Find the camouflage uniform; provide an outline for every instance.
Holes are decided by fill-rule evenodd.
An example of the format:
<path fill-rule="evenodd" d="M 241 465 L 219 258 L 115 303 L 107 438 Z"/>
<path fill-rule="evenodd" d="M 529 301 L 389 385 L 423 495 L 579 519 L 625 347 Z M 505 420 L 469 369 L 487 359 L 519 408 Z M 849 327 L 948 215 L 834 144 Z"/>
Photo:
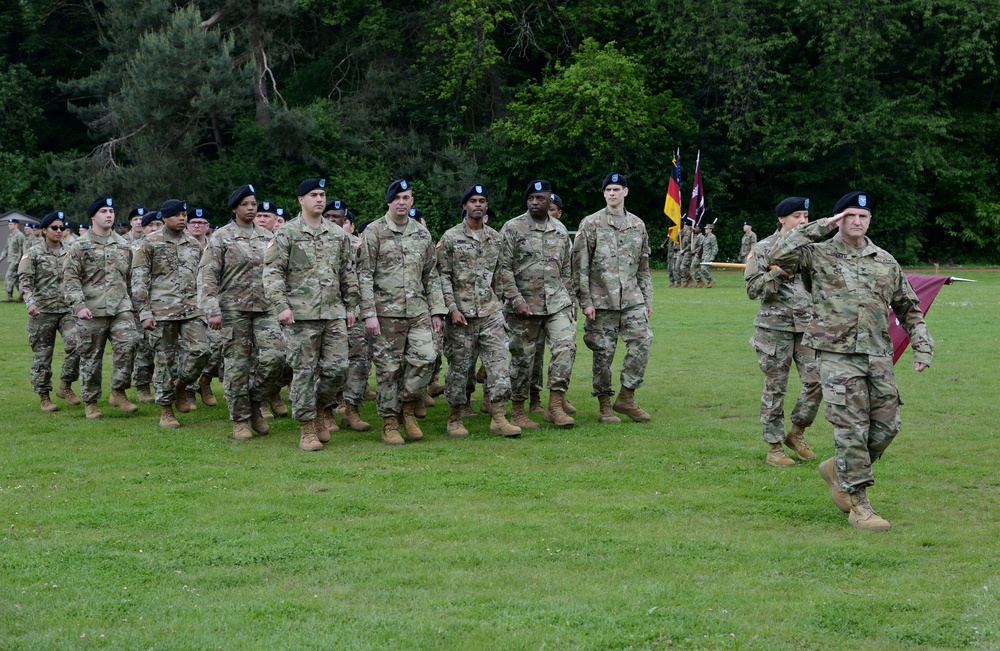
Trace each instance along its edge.
<path fill-rule="evenodd" d="M 744 274 L 747 294 L 751 300 L 761 300 L 761 305 L 754 322 L 755 332 L 750 342 L 757 352 L 758 363 L 765 377 L 760 412 L 764 440 L 768 443 L 781 443 L 785 438 L 784 415 L 784 400 L 792 361 L 796 366 L 802 386 L 790 417 L 793 424 L 805 429 L 814 422 L 822 396 L 816 352 L 803 343 L 804 334 L 812 318 L 812 297 L 804 285 L 802 275 L 798 269 L 790 268 L 787 276 L 782 276 L 778 269 L 769 270 L 771 249 L 779 236 L 777 232 L 758 243 L 747 260 Z"/>
<path fill-rule="evenodd" d="M 421 398 L 431 378 L 435 355 L 430 315 L 445 315 L 445 309 L 436 265 L 435 244 L 428 230 L 411 218 L 404 226 L 396 225 L 387 213 L 383 218 L 369 224 L 362 235 L 358 256 L 358 272 L 361 294 L 361 319 L 378 316 L 381 335 L 368 336 L 376 369 L 378 414 L 384 418 L 401 414 L 401 403 L 415 401 Z"/>
<path fill-rule="evenodd" d="M 183 390 L 190 383 L 198 379 L 211 354 L 208 344 L 205 319 L 197 301 L 197 285 L 198 269 L 201 252 L 199 242 L 186 232 L 175 234 L 164 227 L 144 238 L 134 246 L 131 284 L 140 323 L 151 318 L 156 320 L 156 327 L 150 331 L 156 355 L 156 363 L 153 377 L 156 404 L 171 405 L 176 401 L 175 388 L 178 382 Z"/>
<path fill-rule="evenodd" d="M 276 315 L 290 309 L 296 322 L 282 327 L 288 349 L 292 375 L 290 394 L 293 418 L 301 422 L 313 421 L 317 416 L 317 411 L 333 404 L 342 389 L 348 366 L 348 345 L 345 307 L 359 304 L 358 277 L 355 271 L 354 254 L 347 234 L 334 223 L 324 220 L 315 228 L 309 226 L 303 216 L 286 224 L 267 245 L 265 255 L 264 286 L 266 296 Z"/>
<path fill-rule="evenodd" d="M 344 401 L 359 407 L 364 404 L 364 397 L 371 369 L 371 360 L 370 347 L 366 337 L 364 321 L 359 317 L 352 328 L 348 328 L 348 367 L 344 391 Z M 360 238 L 352 234 L 348 234 L 352 251 L 356 260 L 357 252 L 361 242 Z M 360 312 L 360 305 L 351 306 L 351 311 L 357 316 Z"/>
<path fill-rule="evenodd" d="M 647 317 L 647 310 L 652 308 L 652 283 L 648 265 L 650 250 L 647 233 L 642 220 L 630 212 L 622 216 L 611 215 L 606 208 L 583 219 L 573 247 L 573 269 L 581 308 L 595 308 L 596 319 L 584 319 L 585 343 L 593 352 L 593 396 L 614 396 L 611 371 L 619 336 L 625 341 L 627 348 L 620 379 L 622 387 L 637 390 L 642 384 L 653 335 Z"/>
<path fill-rule="evenodd" d="M 132 371 L 132 386 L 145 387 L 152 383 L 155 366 L 155 352 L 151 333 L 140 326 L 138 330 L 138 335 Z M 133 261 L 137 246 L 142 241 L 144 236 L 134 237 L 130 233 L 123 237 L 131 246 Z M 131 280 L 129 280 L 129 292 L 134 309 L 138 304 L 132 295 Z M 134 312 L 137 319 L 138 313 Z"/>
<path fill-rule="evenodd" d="M 743 236 L 741 243 L 741 249 L 739 255 L 739 262 L 746 262 L 747 257 L 757 244 L 757 235 L 751 230 Z"/>
<path fill-rule="evenodd" d="M 683 284 L 691 279 L 690 272 L 692 257 L 692 253 L 690 247 L 693 237 L 693 232 L 688 228 L 682 228 L 679 240 L 679 248 L 676 260 L 678 267 L 678 271 L 679 281 Z"/>
<path fill-rule="evenodd" d="M 700 274 L 700 278 L 707 283 L 711 283 L 713 279 L 710 269 L 710 265 L 704 263 L 713 262 L 718 253 L 718 246 L 717 239 L 714 234 L 710 232 L 704 236 L 700 259 L 700 263 L 696 271 Z"/>
<path fill-rule="evenodd" d="M 882 455 L 900 429 L 900 401 L 892 364 L 893 347 L 888 331 L 890 313 L 894 313 L 912 343 L 915 363 L 931 364 L 933 352 L 933 341 L 929 334 L 915 293 L 896 260 L 887 252 L 865 239 L 865 247 L 859 250 L 849 245 L 838 235 L 825 242 L 815 243 L 833 230 L 825 218 L 778 237 L 771 251 L 771 262 L 783 266 L 794 265 L 811 274 L 814 317 L 806 334 L 806 344 L 819 351 L 819 364 L 826 418 L 833 424 L 837 471 L 843 492 L 851 493 L 875 483 L 871 465 Z"/>
<path fill-rule="evenodd" d="M 280 391 L 285 365 L 286 349 L 284 336 L 265 295 L 263 278 L 265 249 L 274 236 L 266 229 L 252 224 L 244 229 L 234 222 L 216 230 L 202 254 L 199 269 L 199 304 L 207 318 L 222 317 L 222 326 L 218 333 L 221 341 L 224 393 L 232 422 L 250 421 L 252 414 L 252 403 L 264 404 L 266 398 Z"/>
<path fill-rule="evenodd" d="M 464 326 L 449 322 L 447 327 L 448 349 L 448 365 L 445 394 L 450 407 L 459 407 L 467 402 L 467 392 L 470 373 L 474 376 L 476 359 L 482 356 L 486 373 L 484 392 L 485 399 L 491 403 L 506 402 L 511 395 L 508 354 L 509 343 L 507 329 L 498 295 L 502 293 L 499 270 L 501 236 L 496 230 L 484 224 L 478 237 L 464 220 L 444 233 L 437 254 L 440 281 L 447 315 L 459 310 L 468 323 Z"/>
<path fill-rule="evenodd" d="M 65 260 L 63 280 L 66 299 L 74 315 L 86 307 L 91 311 L 93 319 L 79 321 L 80 331 L 80 357 L 81 399 L 88 404 L 100 399 L 104 348 L 110 338 L 113 351 L 113 366 L 111 384 L 112 390 L 126 390 L 129 386 L 138 334 L 128 290 L 128 282 L 132 253 L 124 239 L 113 232 L 104 238 L 89 230 L 70 247 Z"/>
<path fill-rule="evenodd" d="M 26 238 L 23 232 L 19 228 L 9 233 L 5 249 L 0 256 L 0 261 L 8 259 L 8 267 L 5 278 L 5 287 L 8 297 L 12 297 L 14 289 L 18 289 L 19 278 L 18 277 L 18 265 L 25 252 L 25 242 Z"/>
<path fill-rule="evenodd" d="M 704 240 L 704 235 L 700 233 L 692 232 L 689 242 L 689 256 L 686 257 L 688 268 L 688 278 L 693 282 L 698 281 L 700 274 L 700 265 Z"/>
<path fill-rule="evenodd" d="M 69 249 L 60 243 L 59 247 L 51 248 L 47 246 L 36 248 L 22 255 L 18 269 L 21 290 L 27 309 L 35 306 L 42 312 L 37 316 L 29 316 L 27 327 L 29 342 L 34 354 L 31 370 L 31 380 L 35 393 L 47 393 L 52 390 L 51 369 L 56 332 L 61 332 L 65 346 L 65 357 L 60 376 L 61 381 L 72 383 L 79 379 L 79 333 L 76 315 L 70 312 L 63 290 L 63 266 Z"/>
<path fill-rule="evenodd" d="M 680 282 L 680 277 L 677 271 L 677 263 L 676 259 L 678 256 L 678 244 L 674 242 L 672 238 L 668 237 L 665 243 L 665 246 L 667 254 L 667 267 L 671 286 Z"/>
<path fill-rule="evenodd" d="M 562 223 L 551 218 L 539 222 L 525 212 L 502 226 L 501 273 L 508 322 L 511 332 L 511 369 L 512 401 L 523 402 L 530 398 L 531 367 L 535 358 L 537 340 L 544 331 L 552 355 L 548 371 L 548 386 L 551 391 L 563 392 L 567 391 L 576 352 L 576 326 L 572 295 L 573 281 L 571 275 L 571 246 L 568 232 Z M 526 302 L 533 315 L 525 317 L 516 314 L 514 310 Z"/>

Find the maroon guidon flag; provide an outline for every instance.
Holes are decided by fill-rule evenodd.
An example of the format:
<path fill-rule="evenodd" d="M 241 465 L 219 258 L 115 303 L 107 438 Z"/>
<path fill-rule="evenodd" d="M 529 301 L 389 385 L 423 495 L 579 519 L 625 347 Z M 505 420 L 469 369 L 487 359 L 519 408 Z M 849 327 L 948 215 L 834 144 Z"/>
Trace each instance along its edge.
<path fill-rule="evenodd" d="M 925 317 L 942 286 L 946 284 L 952 284 L 952 278 L 948 276 L 934 276 L 914 274 L 906 274 L 907 279 L 913 288 L 919 299 L 919 306 Z M 898 318 L 893 317 L 890 322 L 889 331 L 894 349 L 893 358 L 894 365 L 908 346 L 910 341 L 904 330 L 900 327 Z"/>
<path fill-rule="evenodd" d="M 693 225 L 700 225 L 705 213 L 705 204 L 704 189 L 700 167 L 700 150 L 697 157 L 695 176 L 687 217 Z"/>

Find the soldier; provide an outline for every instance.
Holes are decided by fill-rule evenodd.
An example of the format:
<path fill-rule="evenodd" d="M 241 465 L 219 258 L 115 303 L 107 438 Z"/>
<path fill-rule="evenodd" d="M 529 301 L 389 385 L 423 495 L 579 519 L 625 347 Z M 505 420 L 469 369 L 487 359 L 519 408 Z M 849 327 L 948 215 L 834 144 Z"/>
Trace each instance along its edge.
<path fill-rule="evenodd" d="M 155 354 L 154 345 L 149 331 L 139 328 L 132 373 L 132 384 L 137 388 L 137 401 L 144 403 L 151 403 L 155 401 L 151 388 L 155 366 Z M 158 211 L 144 211 L 140 221 L 141 237 L 131 243 L 132 257 L 135 256 L 136 247 L 146 235 L 154 233 L 164 225 Z M 132 299 L 133 307 L 137 306 L 136 301 Z M 137 311 L 135 315 L 138 322 L 138 315 Z M 131 285 L 129 291 L 131 297 Z"/>
<path fill-rule="evenodd" d="M 404 444 L 398 428 L 401 415 L 407 439 L 420 440 L 423 436 L 416 419 L 417 402 L 421 400 L 431 377 L 435 356 L 433 333 L 441 331 L 445 309 L 437 272 L 434 242 L 428 230 L 408 215 L 414 200 L 409 182 L 403 179 L 391 183 L 386 194 L 387 212 L 383 217 L 368 224 L 363 233 L 357 257 L 361 296 L 361 309 L 376 368 L 378 414 L 383 418 L 382 442 L 388 445 Z"/>
<path fill-rule="evenodd" d="M 583 219 L 573 247 L 573 268 L 580 305 L 586 318 L 584 342 L 593 352 L 593 393 L 599 400 L 599 423 L 621 423 L 613 412 L 619 412 L 638 422 L 648 422 L 651 416 L 634 401 L 634 393 L 642 384 L 653 335 L 649 323 L 652 310 L 652 283 L 648 265 L 650 250 L 647 232 L 641 219 L 625 209 L 624 201 L 628 194 L 627 178 L 623 174 L 610 173 L 601 186 L 606 203 L 606 208 Z M 621 373 L 621 391 L 612 406 L 610 399 L 614 394 L 612 380 L 612 366 L 619 336 L 626 343 L 627 349 Z"/>
<path fill-rule="evenodd" d="M 46 215 L 41 224 L 45 246 L 36 247 L 22 255 L 18 269 L 21 290 L 24 297 L 29 317 L 27 329 L 34 356 L 31 368 L 31 379 L 34 390 L 39 396 L 42 411 L 50 412 L 59 409 L 50 399 L 53 349 L 57 330 L 62 335 L 65 346 L 65 357 L 60 376 L 61 382 L 55 395 L 71 405 L 79 405 L 81 401 L 70 385 L 79 378 L 79 337 L 77 321 L 65 299 L 63 288 L 63 266 L 67 252 L 61 241 L 65 229 L 64 212 L 58 211 Z"/>
<path fill-rule="evenodd" d="M 346 233 L 337 226 L 323 219 L 326 179 L 314 178 L 299 183 L 297 194 L 302 216 L 283 227 L 268 245 L 265 254 L 264 288 L 267 298 L 273 307 L 284 332 L 293 374 L 290 392 L 292 415 L 300 424 L 300 448 L 309 451 L 320 450 L 338 428 L 330 408 L 341 390 L 348 364 L 347 329 L 354 325 L 355 314 L 344 307 L 360 303 L 353 251 Z"/>
<path fill-rule="evenodd" d="M 19 229 L 19 220 L 12 218 L 8 220 L 9 233 L 5 249 L 0 254 L 0 262 L 7 258 L 8 267 L 5 279 L 6 297 L 3 302 L 14 302 L 13 293 L 18 285 L 18 265 L 25 252 L 25 235 Z M 23 296 L 18 300 L 23 300 Z"/>
<path fill-rule="evenodd" d="M 669 287 L 679 286 L 679 277 L 676 271 L 676 260 L 678 249 L 678 245 L 669 235 L 658 248 L 666 250 L 667 260 L 667 267 L 670 281 Z"/>
<path fill-rule="evenodd" d="M 197 382 L 187 386 L 189 404 L 193 407 L 196 403 L 195 394 L 200 395 L 205 406 L 212 407 L 217 406 L 217 401 L 214 395 L 211 385 L 212 378 L 221 378 L 223 370 L 223 343 L 218 331 L 207 327 L 206 332 L 208 344 L 211 352 L 209 360 Z M 204 252 L 207 247 L 210 227 L 209 212 L 202 208 L 194 208 L 188 212 L 187 233 L 197 241 L 200 251 Z"/>
<path fill-rule="evenodd" d="M 145 235 L 142 226 L 143 217 L 145 216 L 147 211 L 144 207 L 136 207 L 130 211 L 129 215 L 130 231 L 123 237 L 130 246 L 136 245 Z"/>
<path fill-rule="evenodd" d="M 103 415 L 97 405 L 101 392 L 104 348 L 110 338 L 113 350 L 110 404 L 129 414 L 139 409 L 124 394 L 129 385 L 138 337 L 133 309 L 128 290 L 128 282 L 132 253 L 124 239 L 112 230 L 115 218 L 112 198 L 101 196 L 89 205 L 87 215 L 92 224 L 70 249 L 65 259 L 63 280 L 67 303 L 80 320 L 80 359 L 81 397 L 85 405 L 85 416 L 89 419 L 99 418 Z"/>
<path fill-rule="evenodd" d="M 848 523 L 863 530 L 889 530 L 890 524 L 873 510 L 865 490 L 875 482 L 871 464 L 881 457 L 900 429 L 900 400 L 893 369 L 893 347 L 888 330 L 891 312 L 910 339 L 914 354 L 914 369 L 920 373 L 931 365 L 934 346 L 919 306 L 919 300 L 896 259 L 865 236 L 872 218 L 872 199 L 868 193 L 855 191 L 843 196 L 835 206 L 833 216 L 796 229 L 778 239 L 771 251 L 771 262 L 782 266 L 795 265 L 810 274 L 815 317 L 806 336 L 807 345 L 819 351 L 819 364 L 826 418 L 833 424 L 836 456 L 820 464 L 820 471 L 838 508 L 849 514 Z M 830 240 L 815 243 L 836 228 L 840 232 Z"/>
<path fill-rule="evenodd" d="M 131 287 L 142 327 L 152 335 L 156 361 L 153 379 L 155 390 L 155 402 L 161 406 L 160 428 L 180 428 L 173 410 L 173 404 L 183 414 L 192 410 L 187 393 L 187 385 L 198 380 L 211 354 L 208 344 L 204 316 L 197 303 L 197 276 L 201 250 L 198 242 L 186 232 L 188 202 L 180 200 L 166 200 L 159 211 L 164 226 L 133 247 Z"/>
<path fill-rule="evenodd" d="M 61 243 L 64 248 L 65 246 L 67 250 L 79 237 L 73 232 L 74 225 L 66 221 Z"/>
<path fill-rule="evenodd" d="M 553 191 L 548 180 L 536 180 L 529 185 L 525 193 L 527 212 L 507 222 L 502 228 L 501 275 L 511 337 L 512 424 L 523 429 L 535 429 L 539 425 L 527 417 L 524 406 L 530 392 L 531 369 L 540 333 L 545 332 L 551 353 L 548 375 L 550 394 L 548 414 L 558 427 L 571 427 L 576 422 L 564 411 L 564 398 L 568 387 L 576 352 L 575 308 L 571 295 L 571 246 L 568 232 L 560 222 L 549 217 L 548 211 Z"/>
<path fill-rule="evenodd" d="M 684 286 L 688 288 L 693 287 L 703 287 L 703 282 L 700 276 L 700 268 L 702 248 L 704 241 L 701 225 L 693 224 L 692 231 L 688 244 L 688 255 L 685 257 L 688 268 L 688 279 Z"/>
<path fill-rule="evenodd" d="M 276 221 L 277 216 L 276 207 L 273 202 L 267 201 L 263 201 L 257 206 L 257 210 L 255 218 L 255 224 L 272 233 L 276 232 L 277 228 Z"/>
<path fill-rule="evenodd" d="M 484 184 L 470 186 L 463 194 L 461 201 L 465 217 L 461 223 L 446 231 L 438 248 L 437 258 L 443 297 L 450 319 L 446 332 L 449 355 L 445 394 L 450 408 L 447 430 L 449 437 L 464 437 L 470 434 L 461 421 L 461 407 L 468 402 L 467 387 L 470 374 L 474 374 L 476 361 L 479 355 L 483 357 L 486 374 L 484 401 L 490 403 L 491 433 L 511 437 L 520 436 L 521 430 L 506 421 L 506 402 L 510 395 L 507 329 L 498 295 L 502 293 L 499 270 L 500 234 L 483 223 L 488 211 L 488 195 Z"/>
<path fill-rule="evenodd" d="M 697 270 L 700 274 L 698 287 L 701 287 L 702 280 L 707 281 L 706 288 L 714 287 L 715 281 L 710 271 L 711 265 L 718 253 L 718 243 L 714 233 L 714 224 L 707 224 L 705 227 L 705 233 L 701 253 L 700 265 Z"/>
<path fill-rule="evenodd" d="M 756 349 L 759 365 L 765 377 L 760 412 L 764 441 L 768 444 L 767 463 L 774 466 L 794 465 L 795 461 L 782 450 L 782 441 L 802 460 L 812 460 L 816 456 L 804 440 L 804 431 L 814 422 L 822 395 L 815 351 L 807 346 L 803 339 L 812 318 L 812 298 L 804 284 L 803 276 L 798 268 L 771 266 L 770 257 L 771 249 L 779 237 L 808 222 L 809 199 L 802 197 L 789 197 L 778 204 L 776 210 L 780 229 L 756 245 L 747 258 L 744 274 L 748 298 L 762 301 L 754 322 L 755 332 L 749 343 Z M 789 373 L 794 360 L 802 386 L 791 415 L 792 426 L 786 436 L 784 425 L 784 400 Z"/>
<path fill-rule="evenodd" d="M 255 223 L 257 205 L 254 187 L 248 184 L 236 189 L 227 201 L 233 220 L 213 234 L 202 254 L 199 269 L 199 305 L 207 317 L 209 328 L 221 336 L 223 360 L 223 389 L 233 426 L 233 437 L 237 440 L 248 440 L 252 438 L 251 428 L 259 434 L 266 435 L 270 429 L 260 410 L 267 397 L 277 394 L 281 387 L 286 351 L 283 334 L 265 296 L 263 277 L 265 249 L 274 235 Z"/>
<path fill-rule="evenodd" d="M 679 249 L 675 262 L 678 266 L 677 276 L 679 277 L 679 283 L 678 287 L 688 287 L 694 281 L 691 281 L 690 268 L 692 257 L 690 246 L 694 235 L 692 231 L 691 222 L 684 216 L 679 241 Z"/>
<path fill-rule="evenodd" d="M 743 226 L 744 234 L 741 243 L 741 248 L 739 256 L 739 262 L 746 262 L 747 258 L 756 245 L 758 240 L 756 235 L 753 231 L 750 223 L 745 221 Z"/>

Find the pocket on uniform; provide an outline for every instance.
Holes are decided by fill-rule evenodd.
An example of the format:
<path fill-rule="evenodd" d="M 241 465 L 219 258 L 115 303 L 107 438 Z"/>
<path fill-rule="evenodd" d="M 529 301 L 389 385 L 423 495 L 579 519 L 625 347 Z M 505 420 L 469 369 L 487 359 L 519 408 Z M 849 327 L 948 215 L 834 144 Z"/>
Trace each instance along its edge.
<path fill-rule="evenodd" d="M 774 357 L 776 354 L 777 348 L 776 344 L 769 342 L 758 340 L 755 335 L 748 342 L 758 351 L 769 356 Z"/>
<path fill-rule="evenodd" d="M 829 385 L 825 384 L 822 386 L 823 400 L 829 405 L 846 406 L 846 399 L 847 387 L 844 385 Z"/>
<path fill-rule="evenodd" d="M 219 335 L 222 341 L 231 341 L 233 337 L 233 326 L 227 326 L 229 327 L 224 326 L 218 331 Z"/>

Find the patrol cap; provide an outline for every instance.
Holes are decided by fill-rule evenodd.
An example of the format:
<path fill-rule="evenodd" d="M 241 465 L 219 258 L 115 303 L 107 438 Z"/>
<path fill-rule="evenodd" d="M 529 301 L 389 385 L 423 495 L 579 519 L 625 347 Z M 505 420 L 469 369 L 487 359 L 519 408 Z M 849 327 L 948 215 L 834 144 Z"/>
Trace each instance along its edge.
<path fill-rule="evenodd" d="M 143 216 L 141 226 L 145 227 L 149 225 L 155 221 L 162 221 L 162 217 L 160 211 L 154 212 L 148 212 Z"/>
<path fill-rule="evenodd" d="M 551 202 L 560 208 L 560 211 L 563 207 L 563 201 L 558 195 L 553 193 L 551 196 Z"/>
<path fill-rule="evenodd" d="M 188 219 L 189 223 L 195 220 L 201 220 L 207 222 L 208 220 L 209 213 L 206 209 L 200 208 L 195 208 L 189 212 Z"/>
<path fill-rule="evenodd" d="M 63 211 L 53 211 L 55 212 L 48 213 L 42 220 L 39 227 L 43 229 L 47 227 L 57 220 L 65 222 L 65 216 Z"/>
<path fill-rule="evenodd" d="M 170 199 L 163 203 L 159 212 L 160 218 L 164 219 L 176 216 L 181 212 L 186 212 L 188 207 L 186 200 L 180 200 Z"/>
<path fill-rule="evenodd" d="M 276 214 L 276 206 L 273 202 L 267 201 L 263 201 L 258 205 L 257 214 Z"/>
<path fill-rule="evenodd" d="M 136 207 L 131 210 L 128 217 L 130 222 L 134 217 L 143 217 L 147 212 L 144 207 Z"/>
<path fill-rule="evenodd" d="M 389 204 L 395 199 L 398 194 L 412 189 L 410 183 L 404 179 L 400 179 L 391 183 L 387 189 L 386 198 L 386 203 Z"/>
<path fill-rule="evenodd" d="M 474 196 L 481 196 L 485 199 L 488 199 L 488 195 L 486 187 L 481 184 L 476 184 L 466 189 L 461 198 L 460 203 L 464 205 L 467 202 Z"/>
<path fill-rule="evenodd" d="M 94 200 L 88 207 L 87 213 L 88 219 L 93 217 L 97 211 L 104 207 L 113 207 L 113 200 L 111 197 L 101 196 Z"/>
<path fill-rule="evenodd" d="M 297 189 L 297 196 L 304 196 L 316 189 L 322 189 L 325 193 L 326 179 L 320 178 L 312 178 L 304 180 L 300 183 Z"/>
<path fill-rule="evenodd" d="M 714 228 L 714 223 L 709 223 L 704 226 L 704 230 L 713 230 Z"/>
<path fill-rule="evenodd" d="M 628 187 L 627 180 L 623 174 L 612 172 L 607 175 L 601 187 L 602 193 L 606 188 L 607 186 L 612 184 L 619 185 L 623 187 Z"/>
<path fill-rule="evenodd" d="M 408 212 L 409 217 L 422 223 L 424 218 L 422 210 L 418 208 L 411 208 Z"/>
<path fill-rule="evenodd" d="M 251 183 L 246 185 L 242 186 L 233 191 L 228 201 L 228 207 L 231 211 L 245 198 L 248 196 L 252 196 L 257 193 Z"/>
<path fill-rule="evenodd" d="M 872 198 L 865 191 L 855 191 L 843 196 L 835 205 L 833 211 L 835 215 L 849 208 L 860 208 L 871 212 L 872 208 Z"/>
<path fill-rule="evenodd" d="M 347 210 L 346 203 L 342 200 L 338 199 L 334 199 L 327 202 L 323 212 L 327 212 L 333 210 Z"/>
<path fill-rule="evenodd" d="M 784 217 L 798 211 L 808 211 L 810 203 L 808 198 L 800 197 L 788 197 L 780 202 L 776 208 L 776 218 Z"/>
<path fill-rule="evenodd" d="M 553 189 L 551 184 L 548 180 L 540 179 L 531 182 L 526 189 L 524 197 L 526 201 L 530 195 L 536 193 L 546 193 L 553 194 Z"/>

